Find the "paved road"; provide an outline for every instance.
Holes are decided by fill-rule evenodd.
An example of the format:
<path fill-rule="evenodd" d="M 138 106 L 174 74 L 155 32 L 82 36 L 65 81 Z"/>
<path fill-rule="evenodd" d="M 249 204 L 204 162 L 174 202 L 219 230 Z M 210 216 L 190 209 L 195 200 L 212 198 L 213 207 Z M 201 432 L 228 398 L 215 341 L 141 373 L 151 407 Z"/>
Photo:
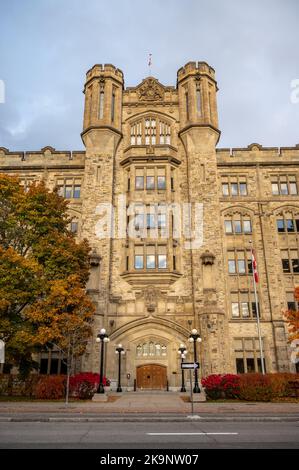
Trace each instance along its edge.
<path fill-rule="evenodd" d="M 299 422 L 279 422 L 275 423 L 265 422 L 183 422 L 173 423 L 149 422 L 138 423 L 130 422 L 126 423 L 122 422 L 88 423 L 81 422 L 71 423 L 62 422 L 58 423 L 32 422 L 1 422 L 0 427 L 0 448 L 4 449 L 13 448 L 60 448 L 71 449 L 78 448 L 82 449 L 149 448 L 157 449 L 169 448 L 173 449 L 194 448 L 286 448 L 299 449 Z"/>

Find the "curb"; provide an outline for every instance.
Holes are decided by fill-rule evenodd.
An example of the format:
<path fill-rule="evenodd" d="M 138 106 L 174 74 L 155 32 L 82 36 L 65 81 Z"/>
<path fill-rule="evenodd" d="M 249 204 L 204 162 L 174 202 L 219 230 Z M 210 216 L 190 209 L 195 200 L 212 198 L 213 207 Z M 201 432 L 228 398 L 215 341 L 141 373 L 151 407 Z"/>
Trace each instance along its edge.
<path fill-rule="evenodd" d="M 231 416 L 225 417 L 220 417 L 208 416 L 204 417 L 196 415 L 191 416 L 177 417 L 103 417 L 105 416 L 97 417 L 22 417 L 0 417 L 0 423 L 15 422 L 22 422 L 27 423 L 36 422 L 59 423 L 83 423 L 90 422 L 88 423 L 119 422 L 189 422 L 193 421 L 200 422 L 299 422 L 299 416 L 289 417 L 291 416 L 253 416 L 235 417 Z"/>

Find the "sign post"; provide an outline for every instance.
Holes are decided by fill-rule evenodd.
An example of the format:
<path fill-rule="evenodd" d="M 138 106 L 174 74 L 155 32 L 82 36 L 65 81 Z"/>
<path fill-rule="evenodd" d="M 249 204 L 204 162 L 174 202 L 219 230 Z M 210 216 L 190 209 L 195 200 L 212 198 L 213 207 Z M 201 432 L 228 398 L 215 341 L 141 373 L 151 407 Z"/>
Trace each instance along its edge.
<path fill-rule="evenodd" d="M 199 369 L 199 362 L 189 362 L 191 363 L 182 362 L 181 365 L 181 369 L 189 369 L 190 385 L 190 393 L 191 409 L 191 413 L 193 416 L 194 412 L 193 393 L 192 378 L 192 371 Z"/>
<path fill-rule="evenodd" d="M 193 370 L 189 369 L 190 379 L 190 394 L 191 408 L 191 412 L 192 416 L 194 414 L 194 410 L 193 395 L 192 377 L 192 371 Z"/>

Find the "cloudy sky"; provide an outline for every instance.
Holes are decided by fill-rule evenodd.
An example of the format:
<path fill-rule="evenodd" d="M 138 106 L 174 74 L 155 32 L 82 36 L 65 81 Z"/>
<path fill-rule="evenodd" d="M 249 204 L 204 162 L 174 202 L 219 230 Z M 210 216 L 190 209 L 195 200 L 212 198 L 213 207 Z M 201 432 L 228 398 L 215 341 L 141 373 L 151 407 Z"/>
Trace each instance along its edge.
<path fill-rule="evenodd" d="M 0 104 L 0 146 L 15 150 L 36 150 L 48 145 L 61 149 L 77 150 L 83 148 L 80 136 L 83 112 L 83 85 L 86 71 L 95 63 L 111 63 L 124 70 L 126 86 L 135 86 L 148 75 L 148 52 L 153 54 L 152 74 L 166 85 L 176 85 L 176 71 L 189 60 L 204 60 L 215 68 L 219 87 L 218 98 L 220 128 L 222 132 L 219 147 L 243 147 L 255 141 L 266 146 L 291 146 L 299 143 L 299 103 L 291 103 L 292 81 L 299 78 L 299 0 L 147 0 L 0 0 L 0 79 L 5 83 L 5 103 Z"/>

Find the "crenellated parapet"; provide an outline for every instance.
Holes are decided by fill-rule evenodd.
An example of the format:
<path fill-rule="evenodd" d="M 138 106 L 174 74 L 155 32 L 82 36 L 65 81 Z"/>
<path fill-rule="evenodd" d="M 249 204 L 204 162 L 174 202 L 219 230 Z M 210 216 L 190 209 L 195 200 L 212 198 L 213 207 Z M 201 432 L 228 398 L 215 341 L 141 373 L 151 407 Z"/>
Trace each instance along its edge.
<path fill-rule="evenodd" d="M 71 168 L 75 169 L 84 168 L 85 162 L 85 151 L 56 151 L 53 147 L 47 146 L 38 151 L 14 152 L 0 146 L 0 171 L 8 169 L 15 170 L 31 169 Z"/>
<path fill-rule="evenodd" d="M 299 164 L 299 143 L 293 147 L 264 147 L 258 143 L 253 143 L 244 148 L 220 148 L 216 149 L 217 159 L 217 165 L 244 166 L 266 165 L 295 164 Z"/>

